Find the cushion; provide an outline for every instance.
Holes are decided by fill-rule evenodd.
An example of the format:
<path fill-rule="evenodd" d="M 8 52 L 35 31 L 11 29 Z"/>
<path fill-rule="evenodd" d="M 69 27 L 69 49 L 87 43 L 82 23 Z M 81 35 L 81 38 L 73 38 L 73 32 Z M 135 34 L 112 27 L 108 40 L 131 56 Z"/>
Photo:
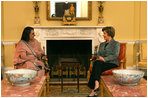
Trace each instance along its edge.
<path fill-rule="evenodd" d="M 145 68 L 147 68 L 147 62 L 138 62 L 138 67 Z"/>
<path fill-rule="evenodd" d="M 100 75 L 112 75 L 113 74 L 112 71 L 118 69 L 120 69 L 120 67 L 116 67 L 118 68 L 113 68 L 105 71 Z"/>

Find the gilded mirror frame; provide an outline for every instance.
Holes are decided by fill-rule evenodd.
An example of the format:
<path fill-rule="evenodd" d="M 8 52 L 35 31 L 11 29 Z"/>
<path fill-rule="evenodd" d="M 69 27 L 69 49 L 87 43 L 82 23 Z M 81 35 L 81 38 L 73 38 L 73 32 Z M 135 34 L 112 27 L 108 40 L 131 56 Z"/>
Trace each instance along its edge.
<path fill-rule="evenodd" d="M 92 18 L 92 1 L 88 1 L 88 17 L 76 17 L 76 20 L 91 20 Z M 47 6 L 47 20 L 62 20 L 62 17 L 50 17 L 50 1 L 48 1 L 46 2 Z"/>

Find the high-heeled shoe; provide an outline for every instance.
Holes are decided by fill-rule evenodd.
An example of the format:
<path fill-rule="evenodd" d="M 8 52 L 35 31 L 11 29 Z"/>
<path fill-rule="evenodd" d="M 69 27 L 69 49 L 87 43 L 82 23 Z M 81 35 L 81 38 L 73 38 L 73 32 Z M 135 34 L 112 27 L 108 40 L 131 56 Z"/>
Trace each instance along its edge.
<path fill-rule="evenodd" d="M 86 97 L 97 97 L 99 95 L 95 94 L 93 95 L 95 96 L 89 96 L 89 95 Z M 93 91 L 96 93 L 98 90 L 99 92 L 99 87 Z"/>
<path fill-rule="evenodd" d="M 96 95 L 95 93 L 94 96 L 89 96 L 89 95 L 86 97 L 98 97 L 97 93 Z"/>
<path fill-rule="evenodd" d="M 95 92 L 99 91 L 99 86 L 98 88 L 93 91 Z"/>

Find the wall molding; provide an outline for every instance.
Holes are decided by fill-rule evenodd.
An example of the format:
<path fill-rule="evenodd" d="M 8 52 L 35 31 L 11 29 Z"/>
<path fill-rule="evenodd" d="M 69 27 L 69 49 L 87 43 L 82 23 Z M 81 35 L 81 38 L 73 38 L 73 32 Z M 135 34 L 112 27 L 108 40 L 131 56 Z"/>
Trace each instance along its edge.
<path fill-rule="evenodd" d="M 132 45 L 134 45 L 136 41 L 137 40 L 117 40 L 121 43 L 126 43 Z"/>
<path fill-rule="evenodd" d="M 148 40 L 116 40 L 119 41 L 121 43 L 126 43 L 132 45 L 136 44 L 134 43 L 144 42 Z M 13 45 L 19 41 L 20 40 L 14 40 L 10 41 L 1 41 L 2 45 Z"/>
<path fill-rule="evenodd" d="M 3 72 L 2 74 L 3 78 L 6 77 L 5 72 L 11 70 L 15 69 L 13 68 L 15 67 L 8 67 L 4 66 L 3 70 L 2 68 Z"/>
<path fill-rule="evenodd" d="M 7 45 L 13 45 L 19 41 L 17 40 L 14 40 L 10 41 L 1 41 L 2 45 L 6 46 Z"/>
<path fill-rule="evenodd" d="M 33 27 L 35 29 L 79 29 L 80 28 L 85 29 L 92 28 L 90 29 L 98 28 L 103 29 L 101 28 L 106 26 L 30 26 Z"/>

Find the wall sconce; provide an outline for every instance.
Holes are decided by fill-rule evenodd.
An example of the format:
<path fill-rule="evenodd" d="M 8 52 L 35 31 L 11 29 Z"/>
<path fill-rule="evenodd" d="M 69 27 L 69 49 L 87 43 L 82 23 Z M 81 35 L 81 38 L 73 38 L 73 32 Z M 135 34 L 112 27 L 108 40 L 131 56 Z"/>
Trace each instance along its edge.
<path fill-rule="evenodd" d="M 104 7 L 103 6 L 104 1 L 99 1 L 97 2 L 101 5 L 98 7 L 99 12 L 98 23 L 99 24 L 103 24 L 104 23 L 103 14 Z"/>
<path fill-rule="evenodd" d="M 39 12 L 39 5 L 40 1 L 33 1 L 35 14 L 34 20 L 34 24 L 40 25 L 40 21 Z"/>

